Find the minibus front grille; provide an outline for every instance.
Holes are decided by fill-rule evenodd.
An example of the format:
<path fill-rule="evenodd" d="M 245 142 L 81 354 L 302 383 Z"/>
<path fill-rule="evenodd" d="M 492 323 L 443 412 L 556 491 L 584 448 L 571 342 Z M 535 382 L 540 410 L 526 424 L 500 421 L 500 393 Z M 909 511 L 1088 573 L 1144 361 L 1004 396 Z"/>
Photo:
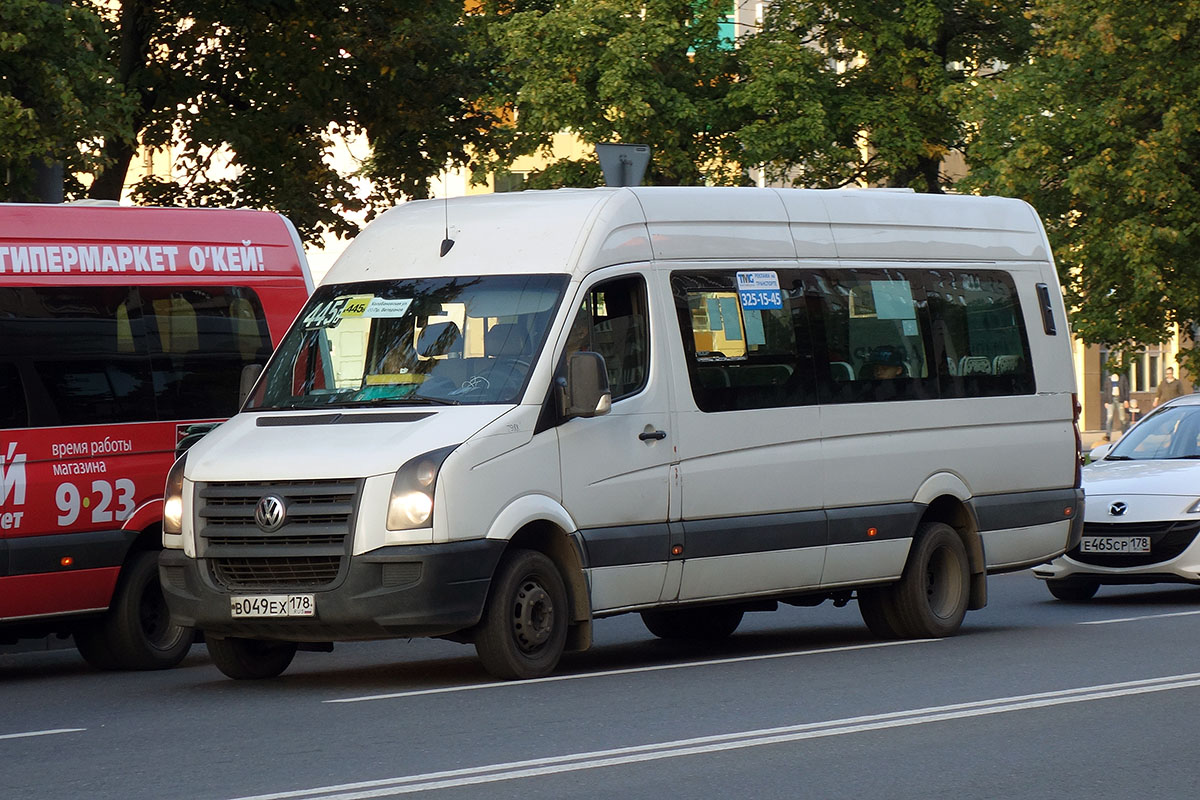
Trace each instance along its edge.
<path fill-rule="evenodd" d="M 271 537 L 268 546 L 281 546 L 342 545 L 345 539 L 344 535 L 338 534 L 330 535 L 300 535 Z M 259 547 L 264 546 L 263 537 L 251 536 L 225 536 L 210 534 L 207 539 L 210 547 Z"/>
<path fill-rule="evenodd" d="M 263 558 L 214 558 L 209 561 L 213 578 L 222 587 L 233 590 L 281 589 L 315 589 L 327 586 L 339 577 L 342 559 L 338 557 L 267 557 Z"/>
<path fill-rule="evenodd" d="M 1166 521 L 1146 523 L 1085 523 L 1083 536 L 1148 536 L 1150 540 L 1150 553 L 1084 553 L 1077 547 L 1066 554 L 1074 560 L 1095 566 L 1119 568 L 1145 566 L 1164 562 L 1176 558 L 1189 546 L 1200 532 L 1200 521 Z"/>
<path fill-rule="evenodd" d="M 198 483 L 195 490 L 197 556 L 208 561 L 210 576 L 217 585 L 228 590 L 308 590 L 331 587 L 341 578 L 350 554 L 361 481 L 325 480 L 317 481 L 223 482 Z M 270 495 L 280 499 L 285 510 L 283 522 L 274 531 L 261 527 L 255 516 L 259 502 Z"/>

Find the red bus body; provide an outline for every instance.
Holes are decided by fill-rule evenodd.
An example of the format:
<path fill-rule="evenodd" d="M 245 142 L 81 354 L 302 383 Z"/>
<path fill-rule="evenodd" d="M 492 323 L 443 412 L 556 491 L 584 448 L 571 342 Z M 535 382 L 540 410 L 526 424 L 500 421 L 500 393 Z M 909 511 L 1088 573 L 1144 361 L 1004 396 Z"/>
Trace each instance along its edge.
<path fill-rule="evenodd" d="M 131 633 L 113 618 L 125 583 L 150 580 L 128 574 L 134 561 L 150 561 L 160 547 L 161 499 L 166 476 L 181 442 L 208 423 L 236 414 L 243 368 L 264 363 L 313 288 L 307 265 L 295 228 L 279 214 L 248 210 L 140 208 L 110 206 L 0 204 L 0 640 L 74 632 L 86 658 L 99 666 L 167 666 L 151 641 L 150 656 L 120 653 Z M 155 615 L 151 588 L 130 586 L 146 596 L 126 598 L 121 608 L 126 615 Z"/>

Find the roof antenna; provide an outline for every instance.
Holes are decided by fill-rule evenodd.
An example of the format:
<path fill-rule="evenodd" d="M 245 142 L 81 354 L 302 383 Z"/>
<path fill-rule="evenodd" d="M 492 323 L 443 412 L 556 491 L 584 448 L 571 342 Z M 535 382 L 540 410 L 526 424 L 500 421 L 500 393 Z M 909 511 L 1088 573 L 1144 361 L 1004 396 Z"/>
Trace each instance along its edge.
<path fill-rule="evenodd" d="M 445 219 L 445 229 L 444 238 L 441 243 L 439 257 L 445 257 L 454 245 L 455 241 L 449 237 L 448 220 L 448 186 L 444 185 L 444 189 L 445 193 L 443 199 Z"/>

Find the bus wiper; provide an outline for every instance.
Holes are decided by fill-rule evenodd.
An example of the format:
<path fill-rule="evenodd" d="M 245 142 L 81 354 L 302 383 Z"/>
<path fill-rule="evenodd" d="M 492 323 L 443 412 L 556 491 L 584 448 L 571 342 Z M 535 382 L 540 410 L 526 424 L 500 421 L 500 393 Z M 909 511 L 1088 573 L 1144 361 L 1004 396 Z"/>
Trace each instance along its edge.
<path fill-rule="evenodd" d="M 401 397 L 380 397 L 347 401 L 337 404 L 337 408 L 354 407 L 370 407 L 400 405 L 420 405 L 433 404 L 453 406 L 462 405 L 458 401 L 426 396 L 409 395 Z"/>

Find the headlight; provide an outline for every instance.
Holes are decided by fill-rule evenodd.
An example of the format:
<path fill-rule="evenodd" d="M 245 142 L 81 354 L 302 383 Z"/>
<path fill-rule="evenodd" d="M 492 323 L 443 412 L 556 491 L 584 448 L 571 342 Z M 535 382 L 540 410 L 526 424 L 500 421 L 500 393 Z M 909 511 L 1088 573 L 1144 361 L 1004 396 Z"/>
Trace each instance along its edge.
<path fill-rule="evenodd" d="M 176 460 L 167 475 L 164 493 L 163 520 L 163 535 L 178 535 L 182 534 L 184 466 L 187 457 L 185 453 Z"/>
<path fill-rule="evenodd" d="M 444 460 L 458 445 L 453 445 L 411 459 L 398 470 L 393 481 L 389 502 L 386 526 L 389 531 L 399 531 L 432 526 L 433 501 L 437 475 Z"/>

